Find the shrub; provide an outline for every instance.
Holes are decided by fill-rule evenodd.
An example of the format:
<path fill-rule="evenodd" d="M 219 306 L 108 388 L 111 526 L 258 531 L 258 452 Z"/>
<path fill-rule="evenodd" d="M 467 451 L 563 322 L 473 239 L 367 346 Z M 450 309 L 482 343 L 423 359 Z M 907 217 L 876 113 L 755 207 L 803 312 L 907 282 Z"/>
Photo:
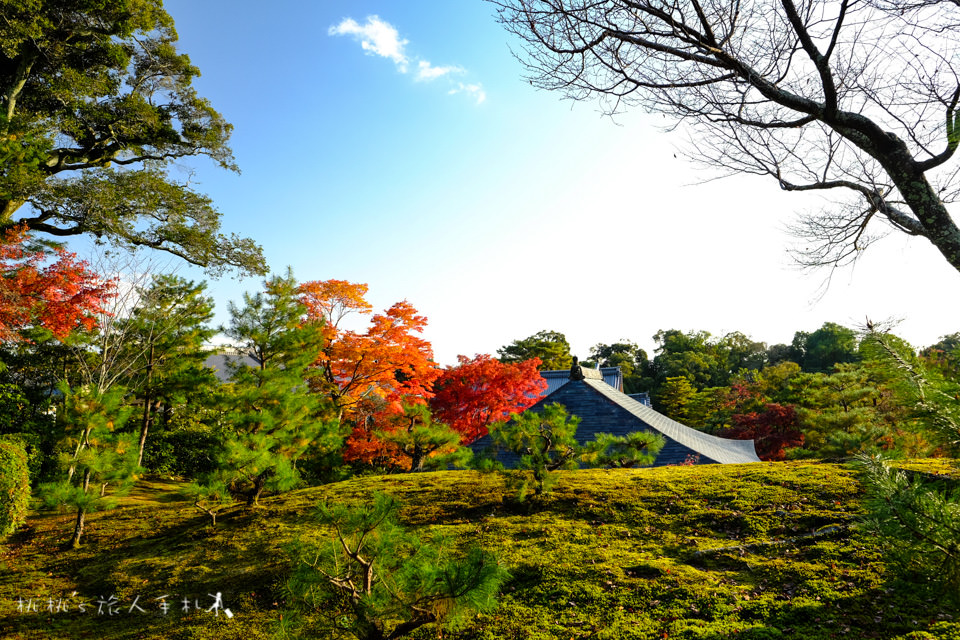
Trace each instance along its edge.
<path fill-rule="evenodd" d="M 424 539 L 399 524 L 397 518 L 401 505 L 395 498 L 376 492 L 372 504 L 358 507 L 322 503 L 317 510 L 317 520 L 334 534 L 325 542 L 298 542 L 290 548 L 295 566 L 287 585 L 291 601 L 300 609 L 318 615 L 320 627 L 300 630 L 313 637 L 353 637 L 359 640 L 376 640 L 400 638 L 428 624 L 456 628 L 474 614 L 494 609 L 500 586 L 509 576 L 496 557 L 476 546 L 456 554 L 452 539 L 439 533 Z"/>
<path fill-rule="evenodd" d="M 502 448 L 513 452 L 520 457 L 518 467 L 507 473 L 508 486 L 518 490 L 518 497 L 522 502 L 531 491 L 535 499 L 549 492 L 556 481 L 557 471 L 575 469 L 582 464 L 589 466 L 624 467 L 639 466 L 653 462 L 655 455 L 663 446 L 665 441 L 660 436 L 644 432 L 636 432 L 623 437 L 599 432 L 592 441 L 580 446 L 575 436 L 581 418 L 568 414 L 563 404 L 553 403 L 543 407 L 542 411 L 528 410 L 520 414 L 512 414 L 509 422 L 492 425 L 490 431 L 494 448 Z M 481 471 L 498 471 L 502 465 L 482 456 L 473 467 Z"/>
<path fill-rule="evenodd" d="M 892 467 L 888 461 L 878 456 L 860 456 L 858 460 L 864 475 L 864 482 L 867 494 L 864 524 L 867 531 L 880 537 L 886 548 L 886 558 L 906 575 L 917 574 L 926 578 L 947 597 L 960 603 L 960 490 L 954 485 L 945 485 L 917 476 L 911 479 L 904 471 Z"/>
<path fill-rule="evenodd" d="M 167 430 L 158 430 L 146 443 L 142 465 L 151 472 L 193 478 L 216 471 L 216 461 L 221 449 L 223 436 L 217 430 L 201 424 L 193 424 L 184 427 Z"/>
<path fill-rule="evenodd" d="M 0 438 L 0 539 L 5 538 L 24 522 L 29 504 L 30 490 L 28 467 L 28 457 L 22 442 L 7 438 Z"/>

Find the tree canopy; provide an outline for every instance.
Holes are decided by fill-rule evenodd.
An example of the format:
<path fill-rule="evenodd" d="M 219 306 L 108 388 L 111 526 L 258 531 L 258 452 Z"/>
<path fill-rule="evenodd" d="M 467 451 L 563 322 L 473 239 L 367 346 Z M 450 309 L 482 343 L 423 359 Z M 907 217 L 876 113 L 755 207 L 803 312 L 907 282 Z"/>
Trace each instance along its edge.
<path fill-rule="evenodd" d="M 623 390 L 627 393 L 636 393 L 644 390 L 646 386 L 643 377 L 649 373 L 650 364 L 647 352 L 628 339 L 611 344 L 598 343 L 592 347 L 589 359 L 602 367 L 611 367 L 620 366 L 623 377 Z"/>
<path fill-rule="evenodd" d="M 42 327 L 58 338 L 63 338 L 76 328 L 92 329 L 95 324 L 97 314 L 103 312 L 103 304 L 112 294 L 115 283 L 101 279 L 85 262 L 77 260 L 75 255 L 59 249 L 51 251 L 40 248 L 31 248 L 21 228 L 14 228 L 0 235 L 0 341 L 18 340 L 23 329 Z"/>
<path fill-rule="evenodd" d="M 504 346 L 497 351 L 500 361 L 504 363 L 516 363 L 538 358 L 541 362 L 539 370 L 559 370 L 569 368 L 572 363 L 572 356 L 570 352 L 570 346 L 564 334 L 554 331 L 544 330 L 524 339 L 514 341 L 509 345 Z"/>
<path fill-rule="evenodd" d="M 337 280 L 304 282 L 297 288 L 310 320 L 321 322 L 326 343 L 314 364 L 318 374 L 313 382 L 315 389 L 330 397 L 340 417 L 356 409 L 358 404 L 374 398 L 382 399 L 393 412 L 402 414 L 404 398 L 430 398 L 433 382 L 439 374 L 434 362 L 431 344 L 420 336 L 427 324 L 427 319 L 405 300 L 396 303 L 382 313 L 371 315 L 368 329 L 361 333 L 339 327 L 340 320 L 350 312 L 368 316 L 373 308 L 365 300 L 368 285 Z"/>
<path fill-rule="evenodd" d="M 954 157 L 960 142 L 960 67 L 960 4 L 944 0 L 804 0 L 753 0 L 746 2 L 716 0 L 492 0 L 506 29 L 520 38 L 531 84 L 578 101 L 598 97 L 610 114 L 636 105 L 686 123 L 692 129 L 690 157 L 722 173 L 770 176 L 786 191 L 831 191 L 837 204 L 802 220 L 795 230 L 808 241 L 795 256 L 805 266 L 840 265 L 854 261 L 884 228 L 928 239 L 952 267 L 960 271 L 960 230 L 946 207 L 960 196 Z"/>
<path fill-rule="evenodd" d="M 161 0 L 0 0 L 0 193 L 0 229 L 18 225 L 56 238 L 84 234 L 124 247 L 148 247 L 172 253 L 215 274 L 234 268 L 247 273 L 265 273 L 265 264 L 259 247 L 252 240 L 220 233 L 220 215 L 208 197 L 193 190 L 188 179 L 176 179 L 169 170 L 172 162 L 194 156 L 206 156 L 227 170 L 237 170 L 228 142 L 232 127 L 191 85 L 200 72 L 176 47 L 177 37 L 172 18 L 164 11 Z"/>
<path fill-rule="evenodd" d="M 462 355 L 458 356 L 458 365 L 444 370 L 436 380 L 434 388 L 434 397 L 430 399 L 430 405 L 439 419 L 445 422 L 462 435 L 463 443 L 468 444 L 487 434 L 490 425 L 508 418 L 511 413 L 519 413 L 534 404 L 547 388 L 547 383 L 539 374 L 537 368 L 540 363 L 536 358 L 521 362 L 503 363 L 486 354 L 478 354 L 472 359 Z"/>

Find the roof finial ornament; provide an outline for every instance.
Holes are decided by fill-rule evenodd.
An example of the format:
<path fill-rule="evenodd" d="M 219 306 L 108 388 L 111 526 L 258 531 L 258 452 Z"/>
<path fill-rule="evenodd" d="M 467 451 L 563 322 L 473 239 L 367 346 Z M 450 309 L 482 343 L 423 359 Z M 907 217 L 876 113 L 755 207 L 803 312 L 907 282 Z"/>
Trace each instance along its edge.
<path fill-rule="evenodd" d="M 573 360 L 572 365 L 570 371 L 569 380 L 584 380 L 585 376 L 581 367 L 577 356 L 573 356 Z"/>

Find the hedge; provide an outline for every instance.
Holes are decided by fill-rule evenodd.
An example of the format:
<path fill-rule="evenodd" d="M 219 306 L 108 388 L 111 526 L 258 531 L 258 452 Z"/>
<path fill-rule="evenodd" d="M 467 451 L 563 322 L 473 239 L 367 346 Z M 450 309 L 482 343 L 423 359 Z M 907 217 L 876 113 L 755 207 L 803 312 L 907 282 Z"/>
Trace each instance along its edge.
<path fill-rule="evenodd" d="M 5 538 L 17 529 L 25 521 L 29 504 L 30 492 L 30 485 L 26 451 L 22 441 L 0 438 L 0 539 Z"/>

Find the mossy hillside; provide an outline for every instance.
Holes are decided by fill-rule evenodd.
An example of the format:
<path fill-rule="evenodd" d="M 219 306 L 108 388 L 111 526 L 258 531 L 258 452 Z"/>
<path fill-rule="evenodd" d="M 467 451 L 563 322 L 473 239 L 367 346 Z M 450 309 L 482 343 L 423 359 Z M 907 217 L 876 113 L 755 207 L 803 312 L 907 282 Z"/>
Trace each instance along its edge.
<path fill-rule="evenodd" d="M 253 513 L 239 506 L 227 510 L 215 529 L 191 504 L 178 499 L 176 482 L 142 481 L 119 509 L 91 517 L 85 546 L 75 551 L 61 549 L 70 528 L 71 514 L 37 513 L 2 549 L 0 572 L 0 628 L 15 638 L 271 638 L 286 608 L 282 586 L 288 566 L 284 546 L 297 537 L 327 535 L 312 523 L 311 513 L 318 501 L 363 502 L 375 491 L 388 492 L 403 501 L 402 523 L 423 530 L 443 528 L 462 544 L 479 543 L 496 552 L 512 572 L 496 610 L 476 617 L 454 637 L 477 639 L 510 638 L 960 638 L 955 609 L 916 588 L 902 588 L 884 571 L 879 543 L 856 530 L 859 488 L 853 470 L 828 464 L 789 463 L 565 472 L 553 492 L 538 502 L 520 504 L 511 499 L 500 478 L 461 471 L 361 478 L 265 499 Z M 91 601 L 114 595 L 120 603 L 117 616 L 96 615 L 96 603 L 86 611 L 46 612 L 47 598 L 68 598 L 73 591 Z M 233 619 L 201 611 L 180 612 L 179 599 L 185 595 L 208 607 L 215 592 L 221 592 Z M 167 594 L 178 600 L 165 617 L 161 615 L 154 597 Z M 39 600 L 39 612 L 19 613 L 17 598 Z M 126 611 L 137 595 L 146 613 Z M 437 638 L 437 630 L 424 628 L 412 637 Z"/>

